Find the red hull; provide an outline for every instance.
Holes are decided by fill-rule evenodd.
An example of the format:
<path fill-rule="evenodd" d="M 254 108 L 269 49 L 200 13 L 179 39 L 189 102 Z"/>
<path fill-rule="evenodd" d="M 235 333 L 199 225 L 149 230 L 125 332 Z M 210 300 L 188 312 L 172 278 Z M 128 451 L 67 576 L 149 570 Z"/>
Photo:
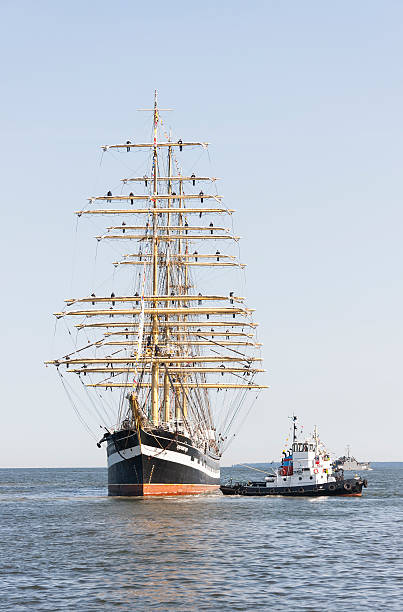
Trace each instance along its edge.
<path fill-rule="evenodd" d="M 109 495 L 116 496 L 161 496 L 192 495 L 204 493 L 209 493 L 219 489 L 219 485 L 195 484 L 154 484 L 110 484 L 108 487 Z"/>
<path fill-rule="evenodd" d="M 351 493 L 341 494 L 340 496 L 356 497 L 360 497 L 362 496 L 362 492 L 359 492 L 355 493 Z"/>

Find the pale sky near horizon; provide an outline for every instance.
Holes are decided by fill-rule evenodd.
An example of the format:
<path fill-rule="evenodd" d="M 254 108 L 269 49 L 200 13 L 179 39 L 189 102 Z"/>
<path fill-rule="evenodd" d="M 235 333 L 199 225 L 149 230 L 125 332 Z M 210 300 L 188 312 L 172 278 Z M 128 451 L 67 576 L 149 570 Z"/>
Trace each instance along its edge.
<path fill-rule="evenodd" d="M 44 367 L 43 361 L 52 357 L 53 314 L 70 294 L 75 230 L 75 213 L 100 183 L 99 145 L 124 140 L 143 131 L 146 118 L 134 109 L 151 105 L 154 89 L 158 88 L 161 105 L 176 109 L 168 118 L 181 137 L 209 141 L 212 166 L 227 206 L 237 209 L 233 224 L 242 237 L 242 259 L 247 265 L 247 299 L 256 312 L 270 389 L 262 396 L 223 460 L 223 464 L 278 459 L 289 429 L 288 415 L 295 412 L 308 430 L 316 423 L 331 451 L 341 454 L 349 442 L 356 458 L 372 460 L 402 460 L 402 293 L 403 37 L 403 3 L 395 1 L 272 1 L 175 2 L 32 1 L 2 2 L 1 166 L 3 170 L 2 240 L 2 383 L 0 467 L 104 466 L 105 450 L 99 451 L 77 419 L 53 369 Z M 116 183 L 127 173 L 123 168 L 116 176 Z"/>

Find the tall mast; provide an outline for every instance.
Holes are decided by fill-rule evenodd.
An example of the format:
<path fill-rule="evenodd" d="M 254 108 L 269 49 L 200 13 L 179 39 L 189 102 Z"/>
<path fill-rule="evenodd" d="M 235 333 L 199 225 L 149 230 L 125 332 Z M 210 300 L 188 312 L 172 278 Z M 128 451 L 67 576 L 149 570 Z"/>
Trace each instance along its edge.
<path fill-rule="evenodd" d="M 172 192 L 172 183 L 171 179 L 172 173 L 172 147 L 168 147 L 168 186 L 167 184 L 168 191 L 168 195 L 170 196 Z M 170 289 L 170 242 L 168 242 L 168 257 L 166 269 L 166 294 L 169 295 Z M 170 225 L 170 214 L 168 211 L 167 216 L 167 221 L 166 225 L 169 229 Z M 171 206 L 171 199 L 167 199 L 167 208 L 169 209 Z M 170 233 L 168 228 L 167 230 L 167 236 Z M 169 141 L 171 138 L 171 133 L 169 136 Z"/>
<path fill-rule="evenodd" d="M 165 369 L 164 380 L 164 422 L 167 423 L 170 419 L 170 383 L 167 371 Z M 167 245 L 166 272 L 166 294 L 169 295 L 170 291 L 170 241 Z M 172 175 L 172 147 L 168 147 L 168 194 L 171 195 L 172 191 L 172 184 L 170 179 Z M 170 335 L 170 331 L 169 327 L 166 327 L 165 332 L 166 344 L 169 345 Z M 170 212 L 167 215 L 167 229 L 170 226 Z M 167 204 L 167 208 L 170 208 L 171 200 L 168 198 Z M 169 235 L 169 228 L 167 230 L 167 235 Z M 164 319 L 168 322 L 168 316 Z"/>
<path fill-rule="evenodd" d="M 188 292 L 188 272 L 187 259 L 185 256 L 184 261 L 184 285 L 183 290 L 185 296 Z M 186 391 L 184 391 L 182 395 L 182 409 L 183 417 L 186 422 L 187 419 L 187 400 Z M 183 196 L 183 183 L 181 180 L 180 185 L 180 196 Z M 186 239 L 185 244 L 185 255 L 187 255 L 188 249 L 188 242 Z M 180 206 L 184 208 L 186 203 L 182 200 L 180 200 Z M 184 327 L 184 332 L 183 339 L 187 338 L 186 337 L 186 331 Z M 184 354 L 187 355 L 188 351 L 185 345 Z M 184 383 L 186 383 L 187 378 L 186 375 L 183 378 Z M 183 219 L 181 214 L 181 221 L 180 225 L 183 225 Z M 186 315 L 184 315 L 183 320 L 185 323 L 186 319 Z"/>
<path fill-rule="evenodd" d="M 157 91 L 155 91 L 154 108 L 154 127 L 153 150 L 153 207 L 157 209 L 158 183 L 157 178 L 158 164 L 157 141 L 158 114 L 157 99 Z M 151 417 L 154 425 L 158 425 L 159 417 L 159 400 L 158 396 L 159 388 L 159 364 L 155 360 L 152 365 L 151 409 Z M 153 269 L 152 292 L 155 297 L 158 293 L 158 238 L 157 231 L 158 217 L 156 213 L 153 216 Z M 158 344 L 158 318 L 157 314 L 153 314 L 152 319 L 152 345 L 153 355 L 155 356 Z M 152 306 L 156 308 L 157 304 L 155 301 Z"/>

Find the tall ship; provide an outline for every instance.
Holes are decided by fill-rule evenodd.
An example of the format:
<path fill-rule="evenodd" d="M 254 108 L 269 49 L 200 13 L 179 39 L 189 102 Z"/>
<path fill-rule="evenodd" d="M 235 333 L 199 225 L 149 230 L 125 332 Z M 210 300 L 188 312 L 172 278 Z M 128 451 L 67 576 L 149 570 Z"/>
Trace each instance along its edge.
<path fill-rule="evenodd" d="M 205 154 L 209 143 L 174 138 L 162 118 L 166 109 L 159 109 L 156 92 L 153 109 L 143 109 L 153 113 L 150 142 L 131 140 L 101 147 L 102 155 L 113 155 L 126 166 L 141 168 L 141 172 L 120 180 L 117 195 L 115 187 L 88 199 L 88 205 L 77 212 L 78 221 L 112 219 L 96 238 L 96 260 L 100 243 L 108 243 L 114 254 L 112 273 L 107 269 L 107 279 L 89 290 L 84 297 L 66 299 L 63 309 L 55 314 L 57 322 L 65 322 L 73 347 L 56 359 L 46 362 L 55 366 L 76 412 L 93 435 L 85 410 L 103 427 L 104 435 L 96 444 L 106 444 L 108 472 L 108 494 L 114 496 L 136 496 L 197 494 L 217 490 L 220 484 L 220 459 L 263 386 L 257 378 L 264 370 L 252 311 L 234 289 L 234 273 L 242 277 L 244 265 L 239 262 L 238 239 L 232 228 L 232 210 L 226 207 L 216 189 L 217 179 L 196 171 L 195 150 Z M 193 153 L 192 160 L 186 157 L 186 152 Z M 88 268 L 93 264 L 87 255 Z"/>

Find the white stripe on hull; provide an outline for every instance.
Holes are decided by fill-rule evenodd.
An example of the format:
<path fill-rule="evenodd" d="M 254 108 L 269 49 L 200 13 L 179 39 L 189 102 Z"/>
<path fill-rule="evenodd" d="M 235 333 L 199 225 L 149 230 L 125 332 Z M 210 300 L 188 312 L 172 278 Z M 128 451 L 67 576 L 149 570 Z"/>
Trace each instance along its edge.
<path fill-rule="evenodd" d="M 208 466 L 200 465 L 195 458 L 193 462 L 190 456 L 170 450 L 161 450 L 163 449 L 141 444 L 141 450 L 139 445 L 113 453 L 108 458 L 108 467 L 125 460 L 133 458 L 142 454 L 146 456 L 153 457 L 171 462 L 176 463 L 190 467 L 206 474 L 214 478 L 220 478 L 220 470 L 213 469 Z"/>

